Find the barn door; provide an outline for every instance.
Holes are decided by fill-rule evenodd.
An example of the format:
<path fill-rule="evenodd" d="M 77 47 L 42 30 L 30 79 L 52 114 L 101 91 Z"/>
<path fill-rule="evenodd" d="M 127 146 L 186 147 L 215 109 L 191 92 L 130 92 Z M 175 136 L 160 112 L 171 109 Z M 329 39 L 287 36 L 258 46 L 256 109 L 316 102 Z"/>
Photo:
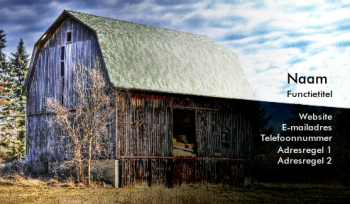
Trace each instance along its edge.
<path fill-rule="evenodd" d="M 197 152 L 196 137 L 195 114 L 195 110 L 181 109 L 173 109 L 173 155 L 176 156 L 182 156 L 195 157 Z"/>

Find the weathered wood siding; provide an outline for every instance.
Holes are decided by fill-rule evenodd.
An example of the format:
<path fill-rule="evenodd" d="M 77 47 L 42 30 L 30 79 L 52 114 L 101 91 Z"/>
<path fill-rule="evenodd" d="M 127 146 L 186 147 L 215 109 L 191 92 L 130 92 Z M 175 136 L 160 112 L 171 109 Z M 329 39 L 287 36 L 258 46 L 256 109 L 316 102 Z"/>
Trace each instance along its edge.
<path fill-rule="evenodd" d="M 195 110 L 196 124 L 196 134 L 197 156 L 213 156 L 217 153 L 222 155 L 218 157 L 231 158 L 249 158 L 249 153 L 252 128 L 241 106 L 242 102 L 233 100 L 227 101 L 195 97 L 191 98 L 178 96 L 170 96 L 152 95 L 132 93 L 127 99 L 123 98 L 118 99 L 117 136 L 117 159 L 121 156 L 173 156 L 172 113 L 174 109 L 183 107 Z M 221 143 L 221 131 L 229 132 L 230 138 L 228 143 Z"/>
<path fill-rule="evenodd" d="M 218 184 L 241 185 L 245 174 L 246 159 L 249 158 L 252 129 L 246 113 L 247 108 L 243 101 L 227 100 L 189 96 L 152 94 L 132 93 L 126 97 L 119 97 L 117 103 L 117 157 L 120 161 L 121 186 L 148 185 L 161 185 L 169 187 L 192 183 L 205 184 Z M 191 109 L 195 111 L 195 120 L 197 152 L 196 157 L 173 156 L 173 110 L 180 109 Z M 221 131 L 230 133 L 229 141 L 224 144 L 221 140 Z"/>
<path fill-rule="evenodd" d="M 36 59 L 36 65 L 34 73 L 30 81 L 29 88 L 27 95 L 26 112 L 27 116 L 26 137 L 26 147 L 27 160 L 31 162 L 42 161 L 46 161 L 63 160 L 63 151 L 58 151 L 59 145 L 57 141 L 59 135 L 54 132 L 51 126 L 48 122 L 52 121 L 52 117 L 46 109 L 45 104 L 46 99 L 52 97 L 60 101 L 64 92 L 63 103 L 66 107 L 71 108 L 71 103 L 75 104 L 75 95 L 73 87 L 75 82 L 73 68 L 79 64 L 88 67 L 93 67 L 97 59 L 101 59 L 101 53 L 98 42 L 94 33 L 86 27 L 68 16 L 61 25 L 57 25 L 57 29 L 50 39 L 45 43 Z M 61 58 L 62 46 L 64 46 L 64 78 L 61 77 Z M 71 31 L 72 38 L 71 42 L 67 42 L 67 31 Z"/>
<path fill-rule="evenodd" d="M 157 159 L 153 158 L 147 159 L 120 159 L 120 171 L 121 187 L 134 187 L 135 185 L 152 186 L 154 185 L 168 187 L 180 186 L 184 184 L 201 184 L 206 185 L 210 184 L 215 185 L 219 184 L 233 186 L 241 186 L 246 172 L 246 167 L 247 165 L 245 161 L 221 160 L 214 157 L 206 157 L 186 158 L 176 157 L 173 159 Z"/>
<path fill-rule="evenodd" d="M 59 136 L 61 135 L 59 129 L 54 127 L 54 125 L 52 122 L 52 115 L 46 114 L 41 115 L 31 116 L 27 117 L 27 128 L 26 132 L 27 136 L 26 145 L 26 155 L 27 159 L 31 162 L 39 162 L 56 161 L 60 161 L 64 159 L 64 141 L 61 140 Z"/>
<path fill-rule="evenodd" d="M 117 98 L 118 102 L 118 115 L 117 119 L 118 123 L 117 138 L 117 159 L 121 156 L 171 156 L 172 154 L 171 116 L 170 102 L 167 97 L 159 97 L 160 100 L 155 99 L 153 100 L 135 96 L 131 96 L 131 98 Z"/>

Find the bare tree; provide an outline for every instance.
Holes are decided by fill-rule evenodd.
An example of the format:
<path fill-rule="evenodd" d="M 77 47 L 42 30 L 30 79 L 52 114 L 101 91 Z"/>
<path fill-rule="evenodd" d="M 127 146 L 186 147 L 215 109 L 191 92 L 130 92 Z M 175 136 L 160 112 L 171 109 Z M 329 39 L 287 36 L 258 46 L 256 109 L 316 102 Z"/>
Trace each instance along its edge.
<path fill-rule="evenodd" d="M 65 101 L 60 101 L 54 98 L 47 98 L 46 104 L 49 111 L 54 114 L 53 121 L 59 128 L 62 133 L 62 141 L 65 141 L 65 158 L 69 161 L 65 162 L 75 168 L 77 175 L 78 182 L 87 178 L 87 183 L 90 187 L 91 172 L 93 168 L 93 164 L 98 162 L 98 160 L 108 158 L 111 153 L 112 142 L 108 129 L 112 117 L 115 112 L 115 89 L 107 85 L 106 80 L 102 73 L 101 69 L 97 67 L 90 69 L 83 66 L 74 67 L 75 81 L 73 94 L 64 97 Z"/>

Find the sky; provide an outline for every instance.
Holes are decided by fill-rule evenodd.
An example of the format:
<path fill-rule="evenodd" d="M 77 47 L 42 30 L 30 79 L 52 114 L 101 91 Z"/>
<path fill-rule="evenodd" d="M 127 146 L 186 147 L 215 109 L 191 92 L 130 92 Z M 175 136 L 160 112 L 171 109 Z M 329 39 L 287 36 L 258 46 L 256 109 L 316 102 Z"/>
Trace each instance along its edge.
<path fill-rule="evenodd" d="M 31 54 L 34 44 L 61 13 L 64 9 L 77 11 L 112 18 L 192 33 L 205 35 L 231 50 L 238 55 L 249 82 L 258 100 L 266 101 L 350 108 L 350 1 L 316 0 L 277 1 L 269 0 L 261 0 L 245 1 L 241 0 L 207 1 L 168 0 L 156 1 L 147 1 L 135 0 L 129 1 L 101 0 L 97 1 L 87 0 L 67 0 L 61 1 L 39 0 L 33 1 L 25 0 L 0 0 L 0 28 L 5 30 L 7 42 L 5 52 L 8 56 L 15 52 L 20 38 L 23 38 L 27 52 Z M 289 72 L 292 76 L 296 73 L 300 76 L 327 76 L 327 84 L 288 84 L 287 77 Z M 333 98 L 295 98 L 287 97 L 288 89 L 294 92 L 321 91 L 332 92 Z"/>

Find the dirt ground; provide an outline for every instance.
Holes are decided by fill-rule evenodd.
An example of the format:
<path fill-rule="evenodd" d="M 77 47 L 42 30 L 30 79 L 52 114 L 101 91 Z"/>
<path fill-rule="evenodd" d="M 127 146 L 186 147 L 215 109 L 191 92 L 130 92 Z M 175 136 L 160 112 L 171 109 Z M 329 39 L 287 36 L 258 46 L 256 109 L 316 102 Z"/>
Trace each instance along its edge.
<path fill-rule="evenodd" d="M 178 204 L 183 203 L 199 203 L 203 204 L 208 203 L 350 203 L 350 189 L 340 185 L 321 185 L 299 184 L 268 184 L 270 183 L 261 184 L 261 187 L 256 189 L 246 188 L 234 188 L 214 186 L 210 187 L 190 187 L 166 189 L 161 187 L 157 188 L 141 188 L 117 189 L 110 187 L 103 187 L 95 185 L 89 188 L 82 185 L 76 185 L 73 183 L 59 183 L 54 180 L 47 182 L 35 179 L 22 179 L 8 180 L 0 178 L 0 203 L 95 203 L 164 203 L 169 204 L 174 203 Z"/>

